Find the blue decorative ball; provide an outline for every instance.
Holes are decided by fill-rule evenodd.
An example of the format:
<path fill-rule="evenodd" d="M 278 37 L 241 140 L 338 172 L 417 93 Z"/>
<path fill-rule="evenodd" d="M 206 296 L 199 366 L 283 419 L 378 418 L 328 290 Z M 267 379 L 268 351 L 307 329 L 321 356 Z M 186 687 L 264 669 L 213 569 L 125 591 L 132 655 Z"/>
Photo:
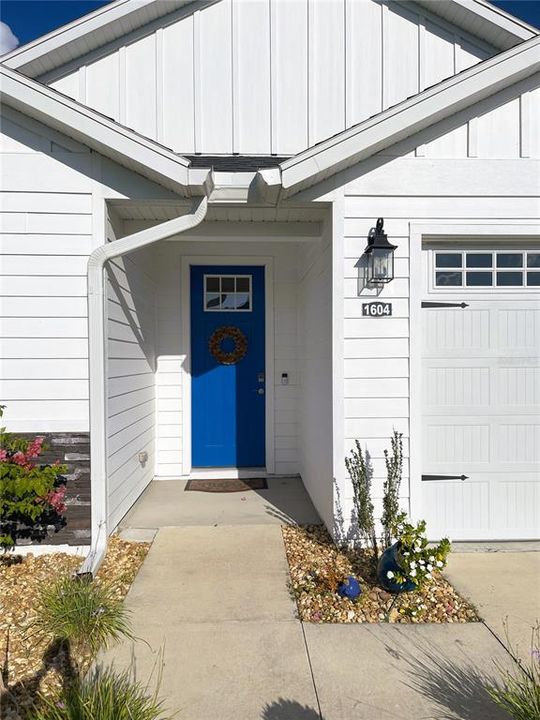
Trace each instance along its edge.
<path fill-rule="evenodd" d="M 362 591 L 359 582 L 353 576 L 349 576 L 341 583 L 340 583 L 337 589 L 337 592 L 340 597 L 351 599 L 356 599 L 360 595 Z"/>

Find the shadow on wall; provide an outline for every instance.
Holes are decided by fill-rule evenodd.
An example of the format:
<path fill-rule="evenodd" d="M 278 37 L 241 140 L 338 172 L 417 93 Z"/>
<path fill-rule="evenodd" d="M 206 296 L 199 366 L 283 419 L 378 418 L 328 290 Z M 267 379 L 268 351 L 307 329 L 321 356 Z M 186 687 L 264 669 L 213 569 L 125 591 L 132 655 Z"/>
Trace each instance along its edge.
<path fill-rule="evenodd" d="M 345 521 L 341 492 L 339 487 L 334 477 L 334 529 L 333 536 L 335 541 L 338 546 L 353 546 L 359 540 L 358 524 L 354 504 L 350 514 L 349 522 Z M 367 476 L 371 485 L 374 473 L 371 456 L 367 448 L 364 455 L 365 459 Z"/>
<path fill-rule="evenodd" d="M 311 707 L 302 705 L 296 701 L 280 698 L 278 700 L 266 705 L 262 711 L 261 720 L 325 720 L 318 711 Z"/>

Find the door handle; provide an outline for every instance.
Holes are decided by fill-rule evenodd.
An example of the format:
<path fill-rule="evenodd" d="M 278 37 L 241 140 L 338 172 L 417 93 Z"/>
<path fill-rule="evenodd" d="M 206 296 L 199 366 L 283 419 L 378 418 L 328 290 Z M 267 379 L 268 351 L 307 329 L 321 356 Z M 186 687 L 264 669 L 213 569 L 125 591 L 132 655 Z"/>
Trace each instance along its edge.
<path fill-rule="evenodd" d="M 265 391 L 264 388 L 261 387 L 254 390 L 258 395 L 264 395 Z"/>
<path fill-rule="evenodd" d="M 463 481 L 470 478 L 465 475 L 422 475 L 420 479 L 424 482 L 440 481 L 449 480 L 459 480 Z"/>

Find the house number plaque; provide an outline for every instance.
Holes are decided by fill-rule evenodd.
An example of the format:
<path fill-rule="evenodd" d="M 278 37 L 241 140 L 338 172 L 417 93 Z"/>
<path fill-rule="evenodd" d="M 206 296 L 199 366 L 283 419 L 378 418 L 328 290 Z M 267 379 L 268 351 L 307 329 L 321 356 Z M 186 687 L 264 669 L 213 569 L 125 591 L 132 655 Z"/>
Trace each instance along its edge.
<path fill-rule="evenodd" d="M 392 316 L 392 303 L 377 301 L 376 302 L 362 303 L 362 317 L 387 317 Z"/>

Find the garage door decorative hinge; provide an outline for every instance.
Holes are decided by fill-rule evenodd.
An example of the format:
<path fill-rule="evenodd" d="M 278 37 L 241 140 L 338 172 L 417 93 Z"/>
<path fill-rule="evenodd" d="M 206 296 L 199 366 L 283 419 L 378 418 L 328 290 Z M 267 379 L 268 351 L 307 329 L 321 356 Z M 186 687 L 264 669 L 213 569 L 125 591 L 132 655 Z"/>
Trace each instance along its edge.
<path fill-rule="evenodd" d="M 468 476 L 462 475 L 458 476 L 448 475 L 422 475 L 420 479 L 424 482 L 438 481 L 451 480 L 459 480 L 463 481 L 469 479 Z"/>
<path fill-rule="evenodd" d="M 424 301 L 420 303 L 422 308 L 431 308 L 454 307 L 458 307 L 465 308 L 469 306 L 466 302 L 458 303 L 444 302 Z"/>

